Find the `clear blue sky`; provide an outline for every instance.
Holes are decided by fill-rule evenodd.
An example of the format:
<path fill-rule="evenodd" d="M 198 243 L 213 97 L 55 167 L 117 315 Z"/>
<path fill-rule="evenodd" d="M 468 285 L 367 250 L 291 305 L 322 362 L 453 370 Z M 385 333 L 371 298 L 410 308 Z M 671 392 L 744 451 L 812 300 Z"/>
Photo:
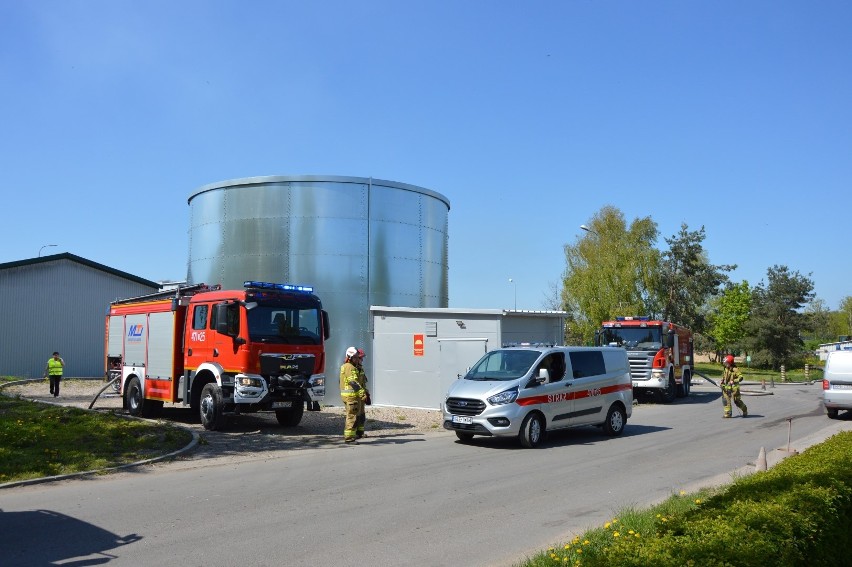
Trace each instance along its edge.
<path fill-rule="evenodd" d="M 660 249 L 685 221 L 693 231 L 704 225 L 710 262 L 737 265 L 734 281 L 765 282 L 767 268 L 778 263 L 813 278 L 817 295 L 833 310 L 852 290 L 852 263 L 849 259 L 852 165 L 852 2 L 843 1 L 427 1 L 7 0 L 0 2 L 0 177 L 3 195 L 0 263 L 33 258 L 46 243 L 44 254 L 69 252 L 151 280 L 186 278 L 190 194 L 203 185 L 235 178 L 266 175 L 335 175 L 378 178 L 417 185 L 444 194 L 450 201 L 450 307 L 498 308 L 517 308 L 539 310 L 564 269 L 563 245 L 583 236 L 580 226 L 607 204 L 620 208 L 628 221 L 649 215 L 660 225 Z"/>

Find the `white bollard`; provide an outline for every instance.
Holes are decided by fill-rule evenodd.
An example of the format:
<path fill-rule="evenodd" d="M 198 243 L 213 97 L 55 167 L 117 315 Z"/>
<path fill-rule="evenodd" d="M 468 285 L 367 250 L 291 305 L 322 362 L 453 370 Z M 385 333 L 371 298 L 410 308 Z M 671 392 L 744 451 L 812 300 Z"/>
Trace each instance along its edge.
<path fill-rule="evenodd" d="M 768 467 L 767 466 L 767 461 L 765 449 L 764 447 L 761 447 L 759 453 L 756 464 L 755 471 L 757 472 L 766 471 Z"/>

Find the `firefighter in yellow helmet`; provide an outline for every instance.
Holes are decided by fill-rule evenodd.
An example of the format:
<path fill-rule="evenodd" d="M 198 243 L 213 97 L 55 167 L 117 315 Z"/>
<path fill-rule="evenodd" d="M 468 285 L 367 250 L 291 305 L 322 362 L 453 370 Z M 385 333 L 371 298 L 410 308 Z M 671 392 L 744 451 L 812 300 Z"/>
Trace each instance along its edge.
<path fill-rule="evenodd" d="M 361 413 L 366 395 L 366 390 L 360 383 L 360 358 L 356 347 L 349 347 L 345 352 L 346 359 L 340 370 L 340 395 L 345 407 L 344 442 L 349 443 L 355 443 L 357 436 L 357 420 Z M 363 432 L 363 425 L 361 431 Z"/>
<path fill-rule="evenodd" d="M 740 385 L 743 379 L 743 375 L 735 365 L 733 355 L 726 355 L 723 360 L 724 369 L 721 384 L 724 407 L 724 411 L 723 418 L 732 418 L 732 402 L 742 411 L 743 417 L 747 417 L 748 413 L 746 404 L 741 400 Z"/>

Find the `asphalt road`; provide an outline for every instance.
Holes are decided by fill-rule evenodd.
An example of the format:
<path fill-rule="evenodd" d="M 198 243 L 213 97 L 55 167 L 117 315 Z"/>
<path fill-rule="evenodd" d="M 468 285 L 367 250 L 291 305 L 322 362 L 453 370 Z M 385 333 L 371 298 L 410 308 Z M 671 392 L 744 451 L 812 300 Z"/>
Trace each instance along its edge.
<path fill-rule="evenodd" d="M 243 565 L 505 566 L 608 520 L 622 507 L 648 505 L 680 491 L 729 481 L 733 471 L 753 470 L 761 446 L 765 448 L 770 465 L 791 449 L 801 450 L 840 429 L 852 430 L 852 419 L 829 420 L 822 409 L 820 384 L 809 386 L 778 385 L 768 396 L 746 396 L 750 417 L 724 420 L 718 392 L 710 386 L 695 388 L 691 397 L 669 405 L 639 404 L 622 437 L 609 439 L 593 427 L 551 435 L 541 449 L 522 449 L 513 441 L 477 438 L 471 445 L 459 444 L 451 432 L 370 437 L 357 446 L 319 445 L 299 450 L 266 451 L 246 459 L 203 459 L 153 465 L 106 476 L 0 490 L 0 563 L 5 566 L 62 565 L 139 565 L 224 566 Z"/>

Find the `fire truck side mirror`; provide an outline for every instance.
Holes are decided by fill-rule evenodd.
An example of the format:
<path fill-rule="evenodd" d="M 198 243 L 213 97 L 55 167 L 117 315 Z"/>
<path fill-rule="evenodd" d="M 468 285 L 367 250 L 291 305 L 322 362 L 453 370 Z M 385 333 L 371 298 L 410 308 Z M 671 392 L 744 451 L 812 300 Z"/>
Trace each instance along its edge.
<path fill-rule="evenodd" d="M 675 333 L 673 329 L 669 329 L 664 338 L 664 346 L 667 348 L 672 348 L 674 345 L 674 337 Z"/>
<path fill-rule="evenodd" d="M 321 312 L 324 339 L 327 340 L 330 338 L 330 329 L 329 316 L 327 311 L 323 310 Z"/>

